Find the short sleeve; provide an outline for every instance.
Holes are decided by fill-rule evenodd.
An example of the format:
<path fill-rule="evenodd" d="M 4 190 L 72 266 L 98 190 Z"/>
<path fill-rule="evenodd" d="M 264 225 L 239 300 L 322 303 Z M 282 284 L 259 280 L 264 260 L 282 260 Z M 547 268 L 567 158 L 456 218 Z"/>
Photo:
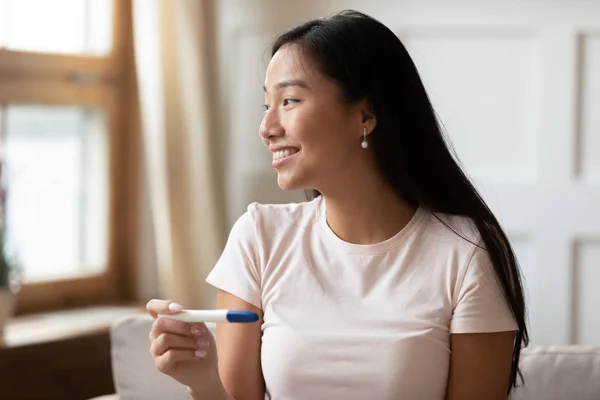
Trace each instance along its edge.
<path fill-rule="evenodd" d="M 249 207 L 248 211 L 239 218 L 231 229 L 227 242 L 223 251 L 215 266 L 206 278 L 206 282 L 243 300 L 261 309 L 261 278 L 258 253 L 258 243 L 253 219 Z"/>
<path fill-rule="evenodd" d="M 452 319 L 450 326 L 450 333 L 480 333 L 510 331 L 519 330 L 511 311 L 505 299 L 495 273 L 490 259 L 486 250 L 477 247 L 465 269 L 462 280 L 459 284 L 454 296 L 454 307 Z"/>

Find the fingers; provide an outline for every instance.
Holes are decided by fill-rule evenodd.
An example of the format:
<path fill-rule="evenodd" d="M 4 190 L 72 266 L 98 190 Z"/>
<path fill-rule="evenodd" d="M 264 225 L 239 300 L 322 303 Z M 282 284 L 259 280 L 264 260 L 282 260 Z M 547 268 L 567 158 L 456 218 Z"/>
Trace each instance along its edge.
<path fill-rule="evenodd" d="M 178 363 L 203 360 L 200 365 L 208 360 L 214 362 L 216 358 L 210 354 L 216 354 L 216 346 L 212 335 L 204 323 L 190 323 L 176 320 L 165 317 L 158 317 L 159 314 L 175 314 L 183 310 L 180 305 L 169 300 L 152 299 L 147 303 L 146 308 L 149 314 L 155 319 L 149 335 L 150 343 L 150 353 L 154 360 L 156 368 L 165 375 L 179 374 L 178 367 L 183 371 L 188 371 L 184 365 L 178 366 Z"/>
<path fill-rule="evenodd" d="M 162 333 L 169 333 L 181 335 L 192 335 L 198 337 L 204 336 L 208 331 L 207 327 L 203 324 L 191 324 L 186 322 L 164 318 L 157 318 L 154 322 L 150 334 L 150 340 L 154 340 Z"/>
<path fill-rule="evenodd" d="M 146 308 L 152 317 L 156 319 L 158 314 L 174 314 L 182 310 L 183 308 L 182 306 L 176 303 L 169 300 L 152 299 L 147 303 Z"/>
<path fill-rule="evenodd" d="M 150 352 L 153 357 L 160 357 L 172 349 L 184 349 L 196 351 L 197 350 L 201 350 L 206 351 L 210 346 L 210 342 L 205 338 L 197 338 L 189 336 L 175 335 L 177 334 L 162 333 L 151 343 Z"/>
<path fill-rule="evenodd" d="M 177 363 L 185 361 L 189 361 L 198 360 L 199 356 L 196 355 L 194 350 L 180 349 L 170 349 L 162 355 L 154 358 L 156 367 L 159 371 L 168 375 L 175 369 Z M 199 349 L 198 352 L 202 352 Z M 206 353 L 204 351 L 204 356 Z"/>

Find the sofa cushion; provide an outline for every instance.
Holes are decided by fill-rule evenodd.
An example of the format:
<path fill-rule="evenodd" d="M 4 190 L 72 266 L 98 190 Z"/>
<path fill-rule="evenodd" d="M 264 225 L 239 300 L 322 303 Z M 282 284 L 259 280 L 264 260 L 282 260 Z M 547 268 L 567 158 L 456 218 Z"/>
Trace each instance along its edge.
<path fill-rule="evenodd" d="M 114 384 L 120 400 L 137 400 L 141 399 L 148 400 L 189 400 L 189 395 L 185 387 L 170 377 L 163 374 L 155 368 L 154 362 L 149 352 L 149 334 L 153 320 L 149 315 L 136 315 L 129 317 L 121 318 L 113 324 L 111 331 L 111 347 Z M 213 331 L 215 326 L 209 326 Z"/>
<path fill-rule="evenodd" d="M 554 400 L 600 400 L 600 348 L 588 346 L 549 346 L 547 347 L 531 347 L 523 351 L 521 358 L 521 368 L 523 373 L 524 383 L 514 391 L 511 400 L 531 400 L 535 399 Z"/>

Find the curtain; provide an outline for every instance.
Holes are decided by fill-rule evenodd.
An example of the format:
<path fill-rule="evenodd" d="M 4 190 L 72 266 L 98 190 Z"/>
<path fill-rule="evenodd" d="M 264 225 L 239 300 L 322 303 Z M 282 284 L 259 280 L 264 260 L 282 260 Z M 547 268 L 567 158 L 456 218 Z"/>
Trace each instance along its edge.
<path fill-rule="evenodd" d="M 160 298 L 171 299 L 189 308 L 213 307 L 215 293 L 203 280 L 216 261 L 224 243 L 221 220 L 223 213 L 220 204 L 215 173 L 217 166 L 211 156 L 216 154 L 209 116 L 209 66 L 208 59 L 205 4 L 202 0 L 133 0 L 133 30 L 135 63 L 139 101 L 144 165 L 143 169 L 148 194 L 157 271 L 149 271 L 142 266 L 141 273 L 156 273 L 158 287 L 157 294 Z"/>

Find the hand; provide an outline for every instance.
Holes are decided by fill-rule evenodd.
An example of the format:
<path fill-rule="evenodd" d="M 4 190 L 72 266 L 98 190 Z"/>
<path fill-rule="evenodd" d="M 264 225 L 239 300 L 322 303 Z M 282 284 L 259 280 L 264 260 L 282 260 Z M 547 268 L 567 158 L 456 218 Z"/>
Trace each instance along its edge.
<path fill-rule="evenodd" d="M 165 300 L 158 300 L 154 299 L 147 303 L 146 309 L 155 320 L 150 333 L 150 352 L 154 360 L 156 368 L 161 372 L 173 378 L 187 387 L 195 393 L 220 393 L 224 391 L 218 372 L 216 347 L 214 338 L 204 323 L 190 323 L 164 318 L 157 318 L 157 314 L 175 314 L 182 309 L 181 305 Z"/>

